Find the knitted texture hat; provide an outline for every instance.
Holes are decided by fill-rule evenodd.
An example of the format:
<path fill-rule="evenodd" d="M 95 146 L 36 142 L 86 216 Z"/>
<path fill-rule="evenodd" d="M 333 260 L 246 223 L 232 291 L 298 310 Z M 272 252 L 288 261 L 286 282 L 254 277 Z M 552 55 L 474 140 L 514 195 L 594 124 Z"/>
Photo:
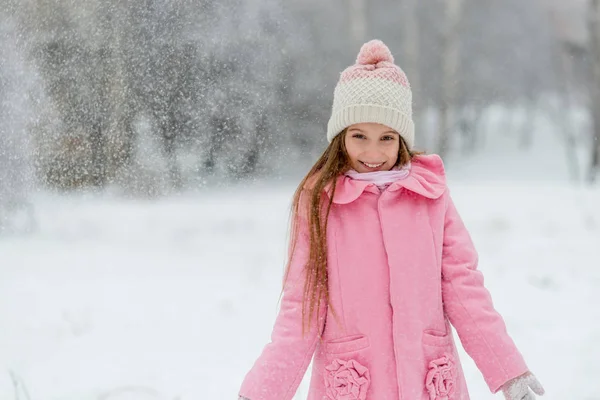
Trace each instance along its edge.
<path fill-rule="evenodd" d="M 412 94 L 408 80 L 401 68 L 394 64 L 394 59 L 388 47 L 381 40 L 372 40 L 362 45 L 355 64 L 345 69 L 342 73 L 334 91 L 332 114 L 327 125 L 327 138 L 329 142 L 344 129 L 353 124 L 365 122 L 379 123 L 390 127 L 399 133 L 405 141 L 411 150 L 414 145 L 414 124 L 412 118 Z"/>

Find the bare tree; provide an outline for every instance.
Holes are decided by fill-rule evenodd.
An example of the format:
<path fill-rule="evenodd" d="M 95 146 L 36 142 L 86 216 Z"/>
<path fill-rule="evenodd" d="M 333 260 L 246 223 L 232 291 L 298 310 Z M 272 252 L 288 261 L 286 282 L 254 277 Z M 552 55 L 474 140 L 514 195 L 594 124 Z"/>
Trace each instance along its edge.
<path fill-rule="evenodd" d="M 35 82 L 31 77 L 29 69 L 25 62 L 23 51 L 23 44 L 17 34 L 16 20 L 1 13 L 0 18 L 0 52 L 2 56 L 0 60 L 0 235 L 4 232 L 18 232 L 23 233 L 34 229 L 35 225 L 33 206 L 29 199 L 33 186 L 30 143 L 27 133 L 28 123 L 34 116 L 34 108 L 29 96 L 34 96 L 38 94 L 35 89 Z"/>
<path fill-rule="evenodd" d="M 365 41 L 367 29 L 367 19 L 365 14 L 366 10 L 366 0 L 349 0 L 349 7 L 350 23 L 348 24 L 352 38 L 357 45 L 361 44 Z"/>
<path fill-rule="evenodd" d="M 464 0 L 445 0 L 445 22 L 444 20 L 445 31 L 442 37 L 441 48 L 443 53 L 442 58 L 442 96 L 440 104 L 440 121 L 437 153 L 443 156 L 448 150 L 452 108 L 456 106 L 457 92 L 457 84 L 459 65 L 459 31 L 463 9 Z"/>
<path fill-rule="evenodd" d="M 592 65 L 593 72 L 592 77 L 593 82 L 589 87 L 591 94 L 591 111 L 593 122 L 593 137 L 591 149 L 591 161 L 588 178 L 590 182 L 595 182 L 600 166 L 600 0 L 590 0 L 590 10 L 589 14 L 590 45 Z"/>
<path fill-rule="evenodd" d="M 405 58 L 404 67 L 410 83 L 413 94 L 413 117 L 418 127 L 418 118 L 421 108 L 421 104 L 419 96 L 420 92 L 419 54 L 419 22 L 420 22 L 418 10 L 419 0 L 405 0 L 403 3 L 404 14 L 403 12 L 402 23 L 404 28 L 403 35 L 403 46 Z"/>
<path fill-rule="evenodd" d="M 561 92 L 560 101 L 557 107 L 563 112 L 552 112 L 552 116 L 556 119 L 559 126 L 564 137 L 565 149 L 567 162 L 571 177 L 575 181 L 579 180 L 580 175 L 579 168 L 579 161 L 577 155 L 577 147 L 575 131 L 570 114 L 575 105 L 574 98 L 574 73 L 573 58 L 569 51 L 576 46 L 565 32 L 567 31 L 568 22 L 559 15 L 554 8 L 549 8 L 550 17 L 555 33 L 555 58 L 558 58 L 557 67 L 558 82 Z"/>

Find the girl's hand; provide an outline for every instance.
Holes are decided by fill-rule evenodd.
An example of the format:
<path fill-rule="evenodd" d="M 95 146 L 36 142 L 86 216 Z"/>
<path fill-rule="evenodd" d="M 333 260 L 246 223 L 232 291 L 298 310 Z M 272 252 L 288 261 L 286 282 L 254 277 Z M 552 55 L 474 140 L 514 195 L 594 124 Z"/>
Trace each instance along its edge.
<path fill-rule="evenodd" d="M 531 372 L 528 372 L 506 383 L 502 388 L 502 390 L 506 400 L 532 400 L 536 398 L 534 394 L 529 390 L 531 389 L 536 394 L 542 396 L 545 392 L 545 391 L 541 384 Z"/>

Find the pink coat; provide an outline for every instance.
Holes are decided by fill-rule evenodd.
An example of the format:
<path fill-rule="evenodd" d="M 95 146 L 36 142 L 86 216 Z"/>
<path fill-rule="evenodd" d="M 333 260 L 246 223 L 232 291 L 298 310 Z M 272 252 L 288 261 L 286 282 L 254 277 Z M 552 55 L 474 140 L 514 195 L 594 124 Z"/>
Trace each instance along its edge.
<path fill-rule="evenodd" d="M 442 160 L 436 155 L 415 157 L 409 177 L 393 183 L 382 193 L 371 183 L 339 176 L 328 225 L 328 285 L 331 302 L 338 317 L 337 321 L 327 306 L 320 310 L 320 324 L 312 323 L 310 331 L 302 338 L 302 302 L 305 263 L 308 256 L 308 242 L 305 224 L 301 232 L 271 339 L 244 379 L 238 395 L 254 400 L 288 400 L 292 399 L 312 358 L 313 360 L 308 400 L 469 400 L 468 391 L 450 326 L 454 326 L 466 351 L 475 362 L 491 391 L 495 394 L 505 382 L 526 372 L 528 368 L 507 332 L 503 318 L 495 311 L 481 272 L 477 270 L 478 257 L 470 237 L 449 195 Z"/>

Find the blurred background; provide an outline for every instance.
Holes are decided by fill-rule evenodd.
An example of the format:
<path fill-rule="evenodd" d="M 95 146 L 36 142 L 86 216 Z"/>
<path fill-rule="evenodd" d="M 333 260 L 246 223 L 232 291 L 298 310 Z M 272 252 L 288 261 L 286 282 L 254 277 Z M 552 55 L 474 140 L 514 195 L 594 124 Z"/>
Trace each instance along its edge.
<path fill-rule="evenodd" d="M 276 313 L 287 244 L 287 219 L 294 186 L 326 147 L 325 130 L 339 73 L 353 63 L 362 43 L 377 37 L 386 43 L 412 83 L 417 148 L 443 156 L 454 196 L 479 250 L 486 281 L 515 341 L 548 391 L 547 399 L 600 399 L 600 312 L 594 307 L 600 275 L 600 0 L 195 0 L 0 0 L 0 355 L 0 399 L 139 400 L 162 399 L 235 399 L 240 382 L 268 339 Z M 472 399 L 494 398 L 474 365 L 463 351 Z M 306 378 L 296 398 L 306 398 Z"/>

